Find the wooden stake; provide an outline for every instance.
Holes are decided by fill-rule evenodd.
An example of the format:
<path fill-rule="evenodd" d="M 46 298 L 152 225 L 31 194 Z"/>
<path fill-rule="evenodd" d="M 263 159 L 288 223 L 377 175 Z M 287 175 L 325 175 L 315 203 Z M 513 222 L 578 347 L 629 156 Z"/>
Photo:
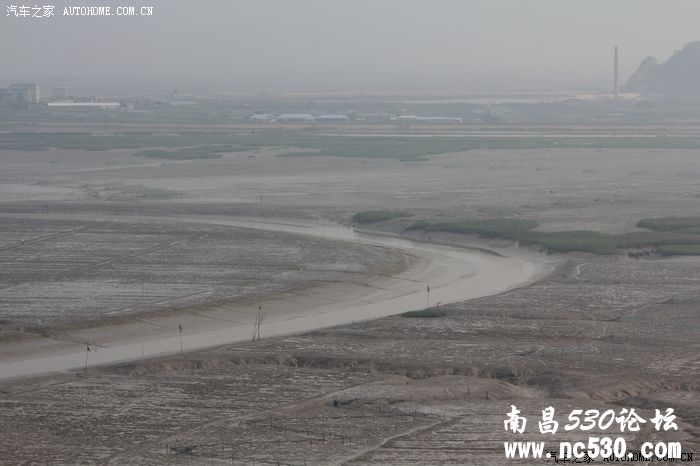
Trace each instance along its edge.
<path fill-rule="evenodd" d="M 86 376 L 87 372 L 88 357 L 88 353 L 91 351 L 89 345 L 86 345 L 85 361 L 84 372 L 84 376 Z"/>

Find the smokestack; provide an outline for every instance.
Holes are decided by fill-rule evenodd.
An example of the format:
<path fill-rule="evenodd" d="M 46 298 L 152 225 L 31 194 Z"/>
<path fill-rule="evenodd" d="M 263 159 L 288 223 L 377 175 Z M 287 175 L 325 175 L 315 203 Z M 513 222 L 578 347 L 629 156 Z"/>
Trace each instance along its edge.
<path fill-rule="evenodd" d="M 614 90 L 613 95 L 614 93 L 614 99 L 617 100 L 618 98 L 618 48 L 616 45 L 614 48 Z"/>

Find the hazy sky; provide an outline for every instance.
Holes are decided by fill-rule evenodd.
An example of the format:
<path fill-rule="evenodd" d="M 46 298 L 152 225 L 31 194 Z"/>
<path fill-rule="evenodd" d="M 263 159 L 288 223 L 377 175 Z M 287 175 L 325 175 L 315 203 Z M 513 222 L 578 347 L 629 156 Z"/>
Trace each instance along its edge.
<path fill-rule="evenodd" d="M 155 5 L 154 17 L 58 17 L 47 19 L 20 19 L 6 16 L 7 5 L 23 2 L 0 0 L 3 9 L 0 18 L 0 86 L 17 79 L 35 80 L 46 86 L 76 83 L 91 85 L 99 92 L 133 92 L 141 81 L 149 93 L 179 88 L 183 91 L 233 91 L 251 89 L 433 89 L 470 90 L 604 88 L 611 82 L 613 45 L 620 45 L 622 78 L 632 73 L 642 59 L 651 54 L 663 60 L 686 42 L 700 40 L 700 0 L 285 0 L 151 0 L 111 2 L 107 0 L 42 2 L 55 5 L 59 15 L 64 5 Z"/>

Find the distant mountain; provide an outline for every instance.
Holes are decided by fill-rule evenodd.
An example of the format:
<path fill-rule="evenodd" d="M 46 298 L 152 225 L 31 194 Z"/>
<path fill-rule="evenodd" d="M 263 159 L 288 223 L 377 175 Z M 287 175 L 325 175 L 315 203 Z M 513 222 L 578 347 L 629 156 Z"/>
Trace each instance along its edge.
<path fill-rule="evenodd" d="M 678 51 L 665 62 L 660 64 L 654 57 L 649 57 L 642 61 L 638 69 L 621 88 L 623 92 L 635 92 L 647 95 L 658 95 L 672 97 L 678 97 L 683 96 L 700 98 L 700 41 L 686 44 L 682 50 Z"/>

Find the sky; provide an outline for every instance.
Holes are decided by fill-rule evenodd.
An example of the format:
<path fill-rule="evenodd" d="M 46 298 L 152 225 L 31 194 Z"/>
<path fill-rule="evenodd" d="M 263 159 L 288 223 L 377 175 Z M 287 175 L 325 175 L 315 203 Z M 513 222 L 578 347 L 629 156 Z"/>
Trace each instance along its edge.
<path fill-rule="evenodd" d="M 700 0 L 219 0 L 201 1 L 169 0 L 77 1 L 59 0 L 52 2 L 58 15 L 52 18 L 17 18 L 7 14 L 7 6 L 23 2 L 0 0 L 0 87 L 18 80 L 35 81 L 47 87 L 70 85 L 102 93 L 167 92 L 176 88 L 184 92 L 225 92 L 320 89 L 335 90 L 421 90 L 479 92 L 498 91 L 604 89 L 611 86 L 613 46 L 620 46 L 620 79 L 625 80 L 647 55 L 664 60 L 686 43 L 700 39 Z M 119 17 L 62 17 L 63 6 L 115 6 L 120 5 L 154 6 L 153 16 Z"/>

